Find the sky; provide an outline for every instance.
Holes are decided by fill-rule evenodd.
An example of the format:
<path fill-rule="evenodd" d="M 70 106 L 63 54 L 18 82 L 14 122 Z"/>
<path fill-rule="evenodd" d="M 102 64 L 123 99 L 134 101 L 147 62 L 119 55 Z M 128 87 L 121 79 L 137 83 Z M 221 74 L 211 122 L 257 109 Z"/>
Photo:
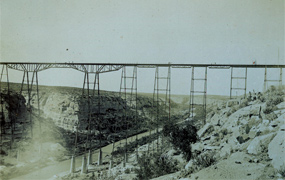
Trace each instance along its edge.
<path fill-rule="evenodd" d="M 1 62 L 79 62 L 102 63 L 184 63 L 193 64 L 197 63 L 238 64 L 251 64 L 254 60 L 259 64 L 285 64 L 284 55 L 284 0 L 149 0 L 124 0 L 120 1 L 114 0 L 14 0 L 0 0 L 1 6 Z M 39 73 L 40 84 L 47 85 L 60 85 L 81 87 L 83 82 L 83 74 L 74 70 L 58 69 L 52 69 Z M 208 93 L 229 95 L 230 70 L 208 70 Z M 191 69 L 172 69 L 172 93 L 179 94 L 189 94 L 190 88 Z M 153 92 L 154 69 L 139 69 L 138 76 L 138 86 L 140 92 Z M 256 70 L 250 69 L 248 73 L 248 90 L 262 90 L 263 84 L 264 70 Z M 119 90 L 120 82 L 120 72 L 114 72 L 101 75 L 102 88 L 108 90 Z M 10 71 L 11 81 L 20 82 L 22 73 L 14 71 Z M 277 77 L 279 73 L 279 69 L 270 73 Z"/>

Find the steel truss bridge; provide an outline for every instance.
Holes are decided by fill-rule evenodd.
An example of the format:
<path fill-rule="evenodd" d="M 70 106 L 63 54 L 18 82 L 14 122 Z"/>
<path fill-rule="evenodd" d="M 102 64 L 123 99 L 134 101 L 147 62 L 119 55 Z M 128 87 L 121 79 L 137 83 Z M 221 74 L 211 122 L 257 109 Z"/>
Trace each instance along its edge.
<path fill-rule="evenodd" d="M 285 65 L 263 64 L 170 64 L 146 64 L 124 63 L 45 63 L 9 62 L 0 62 L 1 77 L 0 78 L 0 89 L 2 92 L 0 95 L 1 105 L 0 110 L 3 115 L 3 101 L 1 95 L 5 93 L 9 95 L 9 69 L 17 70 L 23 72 L 20 94 L 22 94 L 23 88 L 25 85 L 27 88 L 28 95 L 26 103 L 28 108 L 31 108 L 32 91 L 35 91 L 37 99 L 37 113 L 38 117 L 40 117 L 40 108 L 38 82 L 38 73 L 45 70 L 53 68 L 67 68 L 76 70 L 84 73 L 83 88 L 82 95 L 87 98 L 87 107 L 86 111 L 88 115 L 88 129 L 89 133 L 86 135 L 85 148 L 86 154 L 83 159 L 82 168 L 81 170 L 83 174 L 87 171 L 87 167 L 92 161 L 92 151 L 90 135 L 91 131 L 91 121 L 100 122 L 100 107 L 102 102 L 100 102 L 99 74 L 109 72 L 122 70 L 120 89 L 119 96 L 126 101 L 124 101 L 125 108 L 127 103 L 132 105 L 136 111 L 135 122 L 137 121 L 137 68 L 156 68 L 153 95 L 153 107 L 156 113 L 155 120 L 159 121 L 160 115 L 159 105 L 160 106 L 164 104 L 165 110 L 168 114 L 168 120 L 170 120 L 171 112 L 170 106 L 171 88 L 171 68 L 192 68 L 189 109 L 189 117 L 193 118 L 194 110 L 196 105 L 201 105 L 206 115 L 207 85 L 207 71 L 211 69 L 231 69 L 230 98 L 232 98 L 232 91 L 241 91 L 246 98 L 247 82 L 247 75 L 248 69 L 257 68 L 264 69 L 264 91 L 266 90 L 268 82 L 275 82 L 282 86 L 282 72 Z M 12 150 L 14 138 L 15 125 L 16 117 L 10 114 L 9 113 L 11 134 L 10 146 Z M 98 97 L 96 117 L 92 116 L 91 104 L 92 104 L 91 100 L 94 95 Z M 279 75 L 279 79 L 268 79 L 267 68 L 274 68 Z M 75 160 L 77 144 L 77 138 L 75 139 L 74 152 L 71 161 L 71 172 L 75 172 Z M 199 94 L 203 96 L 203 102 L 199 104 L 194 101 L 194 96 Z M 198 69 L 203 69 L 203 77 L 196 77 L 195 70 Z M 196 82 L 201 81 L 204 87 L 198 90 L 194 87 Z M 234 71 L 239 69 L 243 69 L 243 75 L 235 76 Z M 163 68 L 168 70 L 167 76 L 162 76 L 159 72 Z M 233 82 L 238 80 L 242 81 L 242 85 L 237 87 L 233 86 Z M 99 166 L 102 162 L 102 153 L 100 147 L 98 162 Z M 31 137 L 33 136 L 32 125 L 31 110 L 29 110 L 30 115 Z M 128 161 L 128 150 L 125 149 L 124 163 Z M 128 76 L 126 67 L 132 68 L 132 75 Z M 7 88 L 3 90 L 1 87 L 2 82 L 7 83 Z M 5 127 L 1 126 L 1 148 L 2 146 L 2 133 Z M 166 81 L 166 86 L 162 87 L 160 81 Z M 123 111 L 125 119 L 127 116 L 126 107 Z M 131 79 L 131 85 L 127 85 L 127 79 Z M 156 150 L 160 148 L 157 140 Z M 160 94 L 164 94 L 166 98 L 161 98 Z M 129 93 L 132 98 L 127 98 L 127 93 Z M 5 120 L 2 114 L 1 121 Z M 156 130 L 158 133 L 158 124 Z M 127 145 L 127 136 L 125 142 Z M 99 140 L 101 144 L 101 139 Z M 115 141 L 113 145 L 115 146 Z"/>

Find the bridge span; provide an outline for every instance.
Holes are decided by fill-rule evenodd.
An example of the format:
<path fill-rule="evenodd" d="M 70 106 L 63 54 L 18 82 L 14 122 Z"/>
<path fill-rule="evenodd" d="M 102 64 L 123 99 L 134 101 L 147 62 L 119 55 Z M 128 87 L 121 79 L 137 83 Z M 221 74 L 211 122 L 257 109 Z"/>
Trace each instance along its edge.
<path fill-rule="evenodd" d="M 156 120 L 158 123 L 160 116 L 160 111 L 159 107 L 162 103 L 167 107 L 164 111 L 168 113 L 168 120 L 170 120 L 171 114 L 170 102 L 171 96 L 171 68 L 188 68 L 192 70 L 192 74 L 190 82 L 191 84 L 190 88 L 189 115 L 193 118 L 195 106 L 199 105 L 203 107 L 204 114 L 206 114 L 207 96 L 208 71 L 214 69 L 219 70 L 230 69 L 231 73 L 230 75 L 231 81 L 229 86 L 230 92 L 230 98 L 233 98 L 233 91 L 239 91 L 243 93 L 243 97 L 246 97 L 248 70 L 255 68 L 264 69 L 264 91 L 266 90 L 268 82 L 275 82 L 279 85 L 282 85 L 282 73 L 285 66 L 284 64 L 202 64 L 171 64 L 173 63 L 161 64 L 117 63 L 55 63 L 25 62 L 0 62 L 0 68 L 1 72 L 0 81 L 0 89 L 3 93 L 0 93 L 1 107 L 4 107 L 1 95 L 10 93 L 9 86 L 9 74 L 11 69 L 15 70 L 22 71 L 23 75 L 21 85 L 20 94 L 22 94 L 24 86 L 26 86 L 28 96 L 26 102 L 28 108 L 31 108 L 32 92 L 35 92 L 37 99 L 37 108 L 38 117 L 40 117 L 41 109 L 39 101 L 38 73 L 51 68 L 70 68 L 84 73 L 83 86 L 82 95 L 87 98 L 87 107 L 86 111 L 88 114 L 88 133 L 86 137 L 85 155 L 83 161 L 86 164 L 91 161 L 92 156 L 91 141 L 89 137 L 91 132 L 91 121 L 100 122 L 100 106 L 103 104 L 100 101 L 100 81 L 99 74 L 122 70 L 119 96 L 124 100 L 124 105 L 126 108 L 126 104 L 132 104 L 136 112 L 134 121 L 137 121 L 138 112 L 137 111 L 137 70 L 139 68 L 155 68 L 155 76 L 153 92 L 153 105 Z M 91 100 L 94 95 L 98 97 L 96 117 L 94 117 L 94 113 L 91 109 Z M 267 69 L 271 68 L 276 69 L 275 72 L 279 74 L 278 79 L 268 79 Z M 75 171 L 75 160 L 77 144 L 77 139 L 75 139 L 74 152 L 72 159 L 71 171 Z M 11 148 L 14 140 L 14 131 L 13 131 L 15 124 L 13 124 L 16 120 L 12 119 L 10 124 L 11 128 L 11 142 Z M 195 100 L 195 95 L 202 95 L 203 99 L 202 103 L 198 104 Z M 195 73 L 197 69 L 203 70 L 203 77 L 197 77 Z M 102 164 L 102 151 L 100 147 L 99 151 L 98 164 Z M 234 72 L 241 69 L 244 73 L 240 76 L 236 76 Z M 194 88 L 197 82 L 202 83 L 203 87 L 200 89 Z M 234 86 L 234 81 L 242 81 L 242 84 L 238 87 Z M 164 69 L 167 71 L 166 75 L 162 75 L 160 69 Z M 2 84 L 4 81 L 7 85 L 7 89 L 2 89 Z M 127 109 L 125 108 L 123 111 L 125 119 L 127 116 Z M 127 162 L 127 155 L 128 151 L 126 148 L 125 153 L 125 161 Z M 31 115 L 32 111 L 29 111 L 30 115 L 30 123 L 32 127 L 32 121 Z M 131 69 L 131 75 L 127 75 L 128 69 Z M 130 80 L 131 84 L 127 84 L 127 79 Z M 88 145 L 89 142 L 89 154 L 87 155 Z M 163 87 L 161 81 L 166 82 Z M 31 126 L 31 136 L 33 136 L 32 128 Z M 132 98 L 127 98 L 128 93 Z M 159 128 L 157 125 L 156 129 L 158 133 Z M 165 98 L 161 98 L 162 93 Z M 128 135 L 126 135 L 126 145 Z M 88 157 L 88 161 L 86 161 L 86 155 Z M 1 138 L 2 136 L 2 128 L 1 130 Z M 159 145 L 157 142 L 157 150 Z"/>

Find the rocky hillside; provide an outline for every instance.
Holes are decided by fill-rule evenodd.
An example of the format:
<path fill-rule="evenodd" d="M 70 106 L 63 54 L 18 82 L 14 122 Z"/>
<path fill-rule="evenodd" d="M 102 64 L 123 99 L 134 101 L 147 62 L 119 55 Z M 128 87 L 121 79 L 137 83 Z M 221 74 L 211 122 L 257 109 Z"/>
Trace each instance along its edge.
<path fill-rule="evenodd" d="M 152 155 L 145 154 L 149 147 L 156 146 L 157 140 L 151 143 L 139 147 L 139 154 L 140 158 L 137 161 L 135 153 L 129 155 L 131 160 L 125 166 L 120 157 L 116 162 L 114 167 L 108 170 L 96 171 L 100 167 L 95 165 L 95 175 L 92 167 L 89 174 L 70 174 L 55 179 L 141 179 L 169 180 L 178 179 L 184 180 L 199 179 L 285 179 L 285 104 L 284 99 L 285 89 L 273 87 L 264 94 L 261 93 L 250 95 L 245 99 L 241 100 L 232 100 L 222 103 L 216 104 L 210 107 L 207 115 L 206 123 L 197 132 L 198 141 L 192 144 L 188 144 L 191 148 L 191 159 L 187 161 L 183 153 L 183 146 L 178 147 L 171 143 L 164 142 L 162 151 Z M 162 145 L 161 138 L 158 143 Z"/>
<path fill-rule="evenodd" d="M 192 152 L 198 157 L 189 161 L 185 168 L 191 178 L 196 179 L 208 179 L 212 178 L 217 179 L 267 179 L 282 176 L 277 170 L 284 169 L 285 163 L 285 112 L 284 93 L 284 88 L 277 90 L 273 87 L 266 93 L 260 96 L 249 97 L 237 105 L 229 105 L 225 108 L 216 107 L 208 114 L 207 123 L 204 127 L 199 130 L 198 134 L 200 141 L 192 145 Z M 213 159 L 217 162 L 213 166 L 203 169 L 203 165 L 197 164 L 198 158 L 204 158 Z"/>

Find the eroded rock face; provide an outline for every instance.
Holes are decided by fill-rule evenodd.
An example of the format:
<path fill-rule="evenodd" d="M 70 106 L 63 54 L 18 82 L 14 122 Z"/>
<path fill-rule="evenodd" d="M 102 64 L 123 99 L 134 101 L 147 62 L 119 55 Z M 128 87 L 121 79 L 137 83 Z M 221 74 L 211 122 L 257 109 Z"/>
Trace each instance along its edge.
<path fill-rule="evenodd" d="M 285 131 L 279 131 L 272 141 L 269 143 L 268 148 L 268 154 L 271 159 L 272 159 L 272 164 L 274 168 L 278 169 L 283 165 L 285 165 Z"/>
<path fill-rule="evenodd" d="M 81 90 L 76 88 L 71 92 L 65 92 L 64 88 L 61 90 L 54 90 L 49 91 L 44 89 L 40 92 L 40 106 L 42 114 L 41 115 L 45 118 L 53 120 L 57 126 L 70 131 L 76 131 L 76 127 L 79 122 L 79 130 L 83 132 L 87 131 L 88 117 L 88 100 L 87 96 L 83 96 Z M 103 92 L 100 97 L 100 112 L 98 106 L 98 95 L 90 96 L 90 103 L 91 107 L 90 112 L 92 113 L 91 117 L 96 118 L 96 114 L 100 114 L 101 120 L 112 124 L 116 121 L 122 119 L 125 107 L 127 106 L 128 111 L 127 115 L 134 120 L 134 108 L 129 104 L 125 105 L 124 100 L 117 95 L 113 93 L 109 92 Z M 150 112 L 151 106 L 151 100 L 147 98 L 138 96 L 138 111 L 139 117 L 143 116 L 145 117 Z M 37 107 L 37 100 L 35 94 L 32 94 L 32 106 Z M 95 127 L 97 123 L 93 123 L 93 127 Z M 26 92 L 23 93 L 27 96 Z M 96 122 L 98 123 L 98 119 Z"/>

